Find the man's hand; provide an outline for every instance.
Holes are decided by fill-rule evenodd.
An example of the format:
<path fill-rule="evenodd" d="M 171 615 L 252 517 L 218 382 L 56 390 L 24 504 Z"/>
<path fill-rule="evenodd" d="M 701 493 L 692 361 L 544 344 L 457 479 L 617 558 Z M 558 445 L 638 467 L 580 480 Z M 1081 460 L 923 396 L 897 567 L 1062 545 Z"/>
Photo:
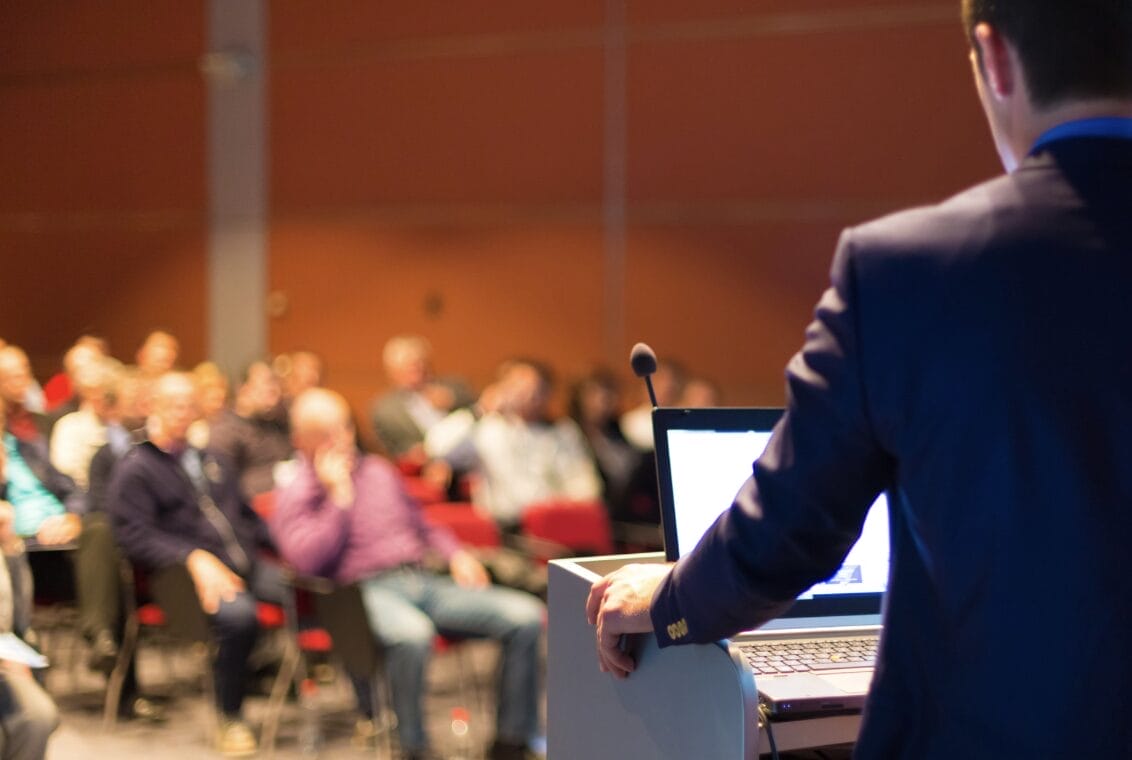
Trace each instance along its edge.
<path fill-rule="evenodd" d="M 451 576 L 456 584 L 464 588 L 484 588 L 490 585 L 490 576 L 482 564 L 470 553 L 464 550 L 458 550 L 449 561 L 449 568 Z"/>
<path fill-rule="evenodd" d="M 55 546 L 69 543 L 77 539 L 81 531 L 82 526 L 80 517 L 76 514 L 66 512 L 66 514 L 49 517 L 43 520 L 37 532 L 36 537 L 40 544 L 47 546 Z"/>
<path fill-rule="evenodd" d="M 631 564 L 623 567 L 597 581 L 592 585 L 586 606 L 587 621 L 596 627 L 597 650 L 600 671 L 610 673 L 617 678 L 625 678 L 636 668 L 632 657 L 620 648 L 621 635 L 653 631 L 650 613 L 650 605 L 655 590 L 671 570 L 671 566 L 666 564 Z"/>
<path fill-rule="evenodd" d="M 353 474 L 356 458 L 356 453 L 352 439 L 345 435 L 336 435 L 315 452 L 313 464 L 316 474 L 335 504 L 342 509 L 350 509 L 354 500 Z"/>
<path fill-rule="evenodd" d="M 231 602 L 245 587 L 243 580 L 214 555 L 202 549 L 196 549 L 191 552 L 186 560 L 186 567 L 192 579 L 203 610 L 207 614 L 215 614 L 218 610 L 221 602 Z"/>

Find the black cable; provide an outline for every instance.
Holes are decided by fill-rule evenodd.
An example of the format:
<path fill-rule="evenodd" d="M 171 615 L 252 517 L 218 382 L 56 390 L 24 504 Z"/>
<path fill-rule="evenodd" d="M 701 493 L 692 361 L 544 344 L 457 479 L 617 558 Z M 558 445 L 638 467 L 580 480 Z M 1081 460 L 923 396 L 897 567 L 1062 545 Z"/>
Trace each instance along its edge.
<path fill-rule="evenodd" d="M 779 760 L 779 757 L 771 723 L 769 712 L 765 704 L 759 704 L 759 713 L 761 726 L 765 729 L 770 747 L 772 760 Z"/>

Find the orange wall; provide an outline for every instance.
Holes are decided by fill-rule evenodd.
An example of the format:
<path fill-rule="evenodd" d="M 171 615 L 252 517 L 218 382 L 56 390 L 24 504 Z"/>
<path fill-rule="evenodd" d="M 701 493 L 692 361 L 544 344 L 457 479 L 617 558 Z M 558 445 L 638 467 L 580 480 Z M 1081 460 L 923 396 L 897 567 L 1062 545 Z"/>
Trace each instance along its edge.
<path fill-rule="evenodd" d="M 173 0 L 149 2 L 43 3 L 36 0 L 11 0 L 0 4 L 0 29 L 4 29 L 0 67 L 0 289 L 0 337 L 26 347 L 41 378 L 57 369 L 62 352 L 79 333 L 90 330 L 108 337 L 115 353 L 128 358 L 151 326 L 163 325 L 180 335 L 186 355 L 200 357 L 204 352 L 205 198 L 204 175 L 204 90 L 195 64 L 203 43 L 202 6 Z"/>
<path fill-rule="evenodd" d="M 947 0 L 790 0 L 628 0 L 625 5 L 625 154 L 606 152 L 605 0 L 381 3 L 275 0 L 269 10 L 269 289 L 280 308 L 269 324 L 270 349 L 313 348 L 326 356 L 330 380 L 360 408 L 381 388 L 380 347 L 391 334 L 413 330 L 433 339 L 440 371 L 462 373 L 478 386 L 507 354 L 540 354 L 569 377 L 600 361 L 622 368 L 630 345 L 638 339 L 720 381 L 731 403 L 778 403 L 782 397 L 782 366 L 799 344 L 841 227 L 898 207 L 938 199 L 998 170 L 971 85 L 957 3 Z M 204 357 L 204 88 L 193 67 L 204 44 L 202 7 L 170 1 L 148 4 L 145 19 L 127 2 L 56 6 L 22 0 L 0 7 L 0 27 L 17 40 L 14 55 L 0 57 L 1 171 L 0 234 L 4 278 L 53 285 L 66 298 L 49 302 L 20 288 L 0 301 L 0 334 L 50 359 L 82 328 L 103 331 L 125 356 L 151 324 L 162 323 L 181 335 L 190 361 Z M 625 169 L 624 283 L 608 265 L 603 188 L 607 169 L 622 161 Z"/>

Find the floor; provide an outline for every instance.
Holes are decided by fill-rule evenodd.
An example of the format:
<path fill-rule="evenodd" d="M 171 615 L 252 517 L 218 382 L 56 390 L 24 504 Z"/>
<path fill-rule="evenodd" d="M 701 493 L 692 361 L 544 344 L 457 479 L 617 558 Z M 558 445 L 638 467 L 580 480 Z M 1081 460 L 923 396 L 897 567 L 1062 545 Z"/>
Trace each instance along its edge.
<path fill-rule="evenodd" d="M 166 708 L 169 718 L 163 725 L 134 721 L 121 722 L 113 731 L 103 730 L 101 716 L 104 679 L 85 669 L 83 643 L 67 631 L 49 635 L 44 645 L 53 663 L 46 676 L 46 686 L 60 707 L 62 722 L 49 743 L 47 760 L 73 760 L 77 758 L 114 758 L 118 760 L 207 760 L 221 756 L 212 749 L 209 712 L 196 671 L 196 660 L 183 651 L 142 650 L 139 655 L 139 673 L 143 691 L 159 700 Z M 465 672 L 467 681 L 488 685 L 496 666 L 496 651 L 490 642 L 466 642 L 463 667 L 454 652 L 437 656 L 430 667 L 426 727 L 437 751 L 445 758 L 481 758 L 491 736 L 493 701 L 492 688 L 460 688 L 460 674 Z M 258 757 L 293 758 L 376 758 L 392 760 L 398 756 L 383 739 L 368 749 L 352 746 L 355 716 L 352 690 L 331 666 L 316 669 L 319 676 L 318 701 L 320 744 L 318 752 L 302 752 L 298 744 L 302 716 L 294 699 L 285 704 L 274 752 L 262 746 Z M 250 696 L 245 705 L 246 716 L 258 733 L 267 703 L 266 694 Z M 453 715 L 467 718 L 468 733 L 460 738 L 453 731 Z M 256 690 L 267 692 L 267 682 Z"/>

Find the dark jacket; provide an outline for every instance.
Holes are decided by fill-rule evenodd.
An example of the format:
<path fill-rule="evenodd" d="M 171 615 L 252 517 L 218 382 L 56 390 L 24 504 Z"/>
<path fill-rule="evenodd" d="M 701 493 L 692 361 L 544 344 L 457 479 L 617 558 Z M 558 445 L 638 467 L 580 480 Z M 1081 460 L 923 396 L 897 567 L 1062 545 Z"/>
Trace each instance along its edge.
<path fill-rule="evenodd" d="M 884 488 L 890 490 L 891 574 L 880 654 L 856 752 L 859 758 L 1131 757 L 1132 746 L 1132 577 L 1126 562 L 1132 539 L 1132 349 L 1132 140 L 1076 138 L 1053 143 L 1011 174 L 974 188 L 936 207 L 906 212 L 845 232 L 804 346 L 788 365 L 788 409 L 748 484 L 695 551 L 679 565 L 654 598 L 653 619 L 660 641 L 710 641 L 766 621 L 797 593 L 833 572 L 859 532 L 867 507 Z"/>
<path fill-rule="evenodd" d="M 158 569 L 184 562 L 190 552 L 198 548 L 211 552 L 240 575 L 247 575 L 258 551 L 271 546 L 266 526 L 241 498 L 235 472 L 227 463 L 212 454 L 192 449 L 193 455 L 201 458 L 205 489 L 215 512 L 204 506 L 193 481 L 177 459 L 147 441 L 134 447 L 118 463 L 111 481 L 106 507 L 118 545 L 132 561 L 148 569 Z"/>

